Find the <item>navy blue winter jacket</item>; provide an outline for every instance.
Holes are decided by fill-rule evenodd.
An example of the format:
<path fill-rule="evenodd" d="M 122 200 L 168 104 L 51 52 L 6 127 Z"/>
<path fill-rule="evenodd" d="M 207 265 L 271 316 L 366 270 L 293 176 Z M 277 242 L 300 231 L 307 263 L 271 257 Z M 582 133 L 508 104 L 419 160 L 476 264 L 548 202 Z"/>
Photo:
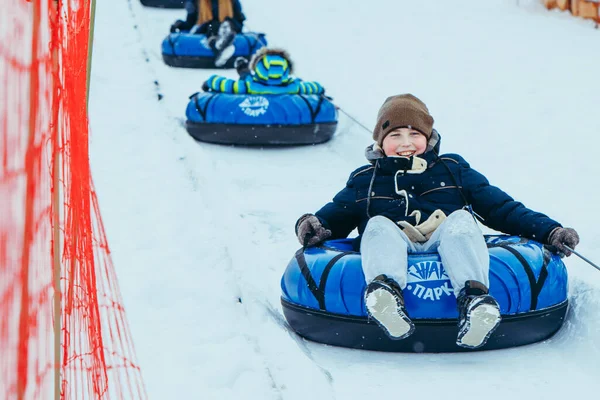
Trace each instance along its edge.
<path fill-rule="evenodd" d="M 241 32 L 244 22 L 246 18 L 242 11 L 242 8 L 239 0 L 232 0 L 233 13 L 233 17 L 231 21 L 234 23 L 234 27 L 237 32 Z M 186 22 L 191 26 L 197 22 L 198 18 L 198 0 L 186 0 L 184 4 L 187 12 Z M 218 15 L 218 0 L 211 0 L 211 7 L 213 15 Z M 204 32 L 197 32 L 200 33 L 206 33 Z M 214 33 L 216 34 L 216 29 Z"/>
<path fill-rule="evenodd" d="M 414 225 L 418 222 L 409 214 L 418 209 L 421 213 L 421 222 L 425 221 L 435 210 L 440 209 L 447 215 L 470 205 L 483 224 L 495 230 L 535 240 L 546 244 L 550 231 L 562 225 L 543 214 L 530 210 L 497 187 L 490 185 L 485 176 L 475 170 L 460 156 L 456 154 L 439 155 L 440 137 L 434 129 L 427 151 L 418 157 L 427 161 L 427 169 L 420 174 L 409 170 L 413 160 L 403 157 L 387 157 L 379 150 L 373 151 L 372 146 L 367 149 L 367 157 L 372 164 L 363 166 L 351 173 L 345 188 L 338 193 L 331 202 L 322 207 L 316 214 L 326 228 L 331 230 L 333 239 L 346 237 L 353 229 L 357 228 L 360 236 L 353 242 L 355 250 L 359 250 L 360 238 L 370 217 L 382 215 L 395 222 L 406 221 Z"/>

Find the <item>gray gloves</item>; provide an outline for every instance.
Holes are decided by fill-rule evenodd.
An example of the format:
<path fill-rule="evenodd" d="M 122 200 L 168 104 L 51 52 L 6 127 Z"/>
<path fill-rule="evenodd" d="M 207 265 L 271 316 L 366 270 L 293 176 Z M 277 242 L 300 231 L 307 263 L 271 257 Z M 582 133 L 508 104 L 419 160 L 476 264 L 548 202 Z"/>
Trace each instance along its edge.
<path fill-rule="evenodd" d="M 564 246 L 569 246 L 572 250 L 576 247 L 579 242 L 579 235 L 574 229 L 570 228 L 562 228 L 560 227 L 553 230 L 550 235 L 548 239 L 548 244 L 553 247 L 558 251 L 569 257 L 573 253 Z"/>
<path fill-rule="evenodd" d="M 325 229 L 319 219 L 314 214 L 304 214 L 299 219 L 296 226 L 296 231 L 299 242 L 305 247 L 313 246 L 322 242 L 331 236 L 331 230 Z"/>

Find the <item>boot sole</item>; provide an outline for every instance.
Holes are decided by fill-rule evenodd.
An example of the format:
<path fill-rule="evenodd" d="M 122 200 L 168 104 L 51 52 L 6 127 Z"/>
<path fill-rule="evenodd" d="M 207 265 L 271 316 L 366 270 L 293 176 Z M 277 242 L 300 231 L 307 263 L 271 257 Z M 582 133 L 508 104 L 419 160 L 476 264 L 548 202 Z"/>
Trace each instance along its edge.
<path fill-rule="evenodd" d="M 223 22 L 222 29 L 219 29 L 218 34 L 217 32 L 218 37 L 215 41 L 215 47 L 219 50 L 223 49 L 229 45 L 231 43 L 232 39 L 235 35 L 235 34 L 231 28 L 226 28 Z M 227 38 L 227 40 L 224 39 Z"/>
<path fill-rule="evenodd" d="M 459 346 L 473 349 L 483 346 L 491 335 L 501 322 L 500 310 L 495 306 L 491 304 L 480 304 L 482 305 L 477 305 L 467 314 L 465 328 L 460 332 L 456 342 Z"/>
<path fill-rule="evenodd" d="M 366 307 L 369 314 L 392 340 L 401 340 L 411 335 L 414 330 L 414 325 L 405 313 L 401 309 L 396 297 L 391 293 L 384 289 L 376 289 L 368 294 L 366 298 Z"/>
<path fill-rule="evenodd" d="M 224 48 L 215 59 L 215 66 L 220 67 L 221 67 L 226 64 L 229 59 L 234 55 L 235 51 L 235 47 L 231 44 L 229 46 Z"/>

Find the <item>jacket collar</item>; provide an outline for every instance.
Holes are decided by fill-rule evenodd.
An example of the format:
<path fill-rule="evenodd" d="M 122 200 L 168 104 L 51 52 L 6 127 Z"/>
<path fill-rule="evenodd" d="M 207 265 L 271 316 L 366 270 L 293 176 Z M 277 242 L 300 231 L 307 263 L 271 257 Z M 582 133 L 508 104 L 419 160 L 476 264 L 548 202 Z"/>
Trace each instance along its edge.
<path fill-rule="evenodd" d="M 370 163 L 376 165 L 378 168 L 386 170 L 395 171 L 401 169 L 415 173 L 420 173 L 435 161 L 438 157 L 441 140 L 441 137 L 438 132 L 434 129 L 426 150 L 423 154 L 417 157 L 387 157 L 383 152 L 380 146 L 376 143 L 369 145 L 365 150 L 365 156 Z M 423 160 L 425 164 L 423 169 Z"/>

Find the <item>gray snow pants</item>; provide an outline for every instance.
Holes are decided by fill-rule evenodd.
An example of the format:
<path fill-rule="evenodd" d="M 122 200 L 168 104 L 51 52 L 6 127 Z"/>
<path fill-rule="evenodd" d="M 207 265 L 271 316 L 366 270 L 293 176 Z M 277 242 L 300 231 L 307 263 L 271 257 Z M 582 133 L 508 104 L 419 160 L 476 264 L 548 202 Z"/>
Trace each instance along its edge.
<path fill-rule="evenodd" d="M 362 266 L 367 284 L 377 276 L 383 274 L 395 280 L 403 290 L 407 285 L 408 253 L 435 251 L 439 253 L 442 262 L 457 297 L 467 280 L 477 280 L 489 288 L 489 253 L 481 230 L 470 213 L 463 210 L 452 212 L 433 233 L 430 239 L 424 243 L 413 243 L 395 223 L 383 216 L 376 216 L 370 219 L 363 234 L 360 248 L 362 256 Z"/>

